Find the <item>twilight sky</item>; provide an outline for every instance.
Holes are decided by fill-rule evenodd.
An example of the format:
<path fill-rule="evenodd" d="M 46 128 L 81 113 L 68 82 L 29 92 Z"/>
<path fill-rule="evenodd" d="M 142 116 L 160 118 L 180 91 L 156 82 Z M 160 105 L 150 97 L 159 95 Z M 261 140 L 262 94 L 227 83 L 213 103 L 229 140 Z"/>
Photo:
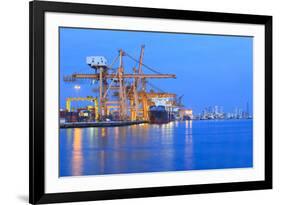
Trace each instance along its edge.
<path fill-rule="evenodd" d="M 67 83 L 63 82 L 63 76 L 75 73 L 89 73 L 94 72 L 86 63 L 86 56 L 104 56 L 107 60 L 109 65 L 111 64 L 121 48 L 133 56 L 138 59 L 140 54 L 140 45 L 145 44 L 144 60 L 143 63 L 156 70 L 162 73 L 176 74 L 176 79 L 156 79 L 148 81 L 167 92 L 175 93 L 179 96 L 184 94 L 183 101 L 185 107 L 193 109 L 195 113 L 201 112 L 205 107 L 217 105 L 222 106 L 224 111 L 229 112 L 233 112 L 236 107 L 246 110 L 246 104 L 248 101 L 251 112 L 253 99 L 252 93 L 253 89 L 253 37 L 247 37 L 228 36 L 208 35 L 184 34 L 149 32 L 116 31 L 106 30 L 84 29 L 60 28 L 60 106 L 65 109 L 65 100 L 67 97 L 90 96 L 95 96 L 99 93 L 92 92 L 93 85 L 88 81 L 80 81 L 76 83 Z M 132 73 L 132 67 L 137 64 L 127 57 L 124 57 L 124 65 L 126 73 Z M 78 91 L 73 88 L 78 84 L 82 88 Z M 143 67 L 144 73 L 150 73 L 152 72 Z M 74 106 L 80 105 L 78 102 L 74 102 Z"/>

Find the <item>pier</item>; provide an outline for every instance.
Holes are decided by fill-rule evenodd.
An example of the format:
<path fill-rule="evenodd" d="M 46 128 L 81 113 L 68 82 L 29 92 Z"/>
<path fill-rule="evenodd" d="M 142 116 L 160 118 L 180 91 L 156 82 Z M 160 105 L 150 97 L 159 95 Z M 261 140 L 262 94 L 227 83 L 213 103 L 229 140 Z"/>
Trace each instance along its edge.
<path fill-rule="evenodd" d="M 75 93 L 79 93 L 80 87 L 79 82 L 89 82 L 93 87 L 92 91 L 94 96 L 69 96 L 65 100 L 66 104 L 65 108 L 60 108 L 60 121 L 65 121 L 60 123 L 60 128 L 77 127 L 99 127 L 120 126 L 137 124 L 149 122 L 150 123 L 159 123 L 168 122 L 179 117 L 179 110 L 184 108 L 181 102 L 182 96 L 178 98 L 176 94 L 164 91 L 147 80 L 152 79 L 172 79 L 176 78 L 176 74 L 164 74 L 148 66 L 143 63 L 144 47 L 142 44 L 139 59 L 133 57 L 128 53 L 121 49 L 118 52 L 118 54 L 110 65 L 107 64 L 107 59 L 103 56 L 88 56 L 85 61 L 90 68 L 89 73 L 75 73 L 63 76 L 64 82 L 72 83 L 76 82 L 75 88 Z M 123 64 L 123 57 L 127 57 L 136 64 L 129 73 L 126 72 Z M 71 104 L 75 101 L 88 101 L 91 105 L 75 107 Z M 143 67 L 148 69 L 150 73 L 144 73 Z M 153 115 L 150 111 L 151 107 L 154 107 Z M 165 108 L 160 110 L 159 106 Z M 117 67 L 113 67 L 116 63 Z"/>
<path fill-rule="evenodd" d="M 123 126 L 134 125 L 139 124 L 148 123 L 148 121 L 141 120 L 139 121 L 118 121 L 100 122 L 70 122 L 60 123 L 60 128 L 76 128 L 93 127 L 106 127 Z"/>

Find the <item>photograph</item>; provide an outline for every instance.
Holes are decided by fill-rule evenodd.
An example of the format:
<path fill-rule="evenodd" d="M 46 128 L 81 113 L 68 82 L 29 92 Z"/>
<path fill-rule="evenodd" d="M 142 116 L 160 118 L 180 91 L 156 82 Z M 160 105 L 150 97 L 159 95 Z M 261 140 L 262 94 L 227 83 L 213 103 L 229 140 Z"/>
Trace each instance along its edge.
<path fill-rule="evenodd" d="M 250 169 L 254 168 L 253 159 L 253 122 L 255 118 L 253 112 L 253 36 L 231 35 L 200 33 L 189 33 L 154 31 L 105 29 L 76 27 L 59 27 L 58 31 L 59 39 L 59 100 L 57 111 L 59 118 L 59 171 L 59 177 L 87 176 L 91 175 L 148 174 L 159 172 L 195 172 L 200 170 L 231 169 Z"/>
<path fill-rule="evenodd" d="M 61 2 L 33 1 L 29 3 L 29 102 L 29 203 L 36 204 L 169 196 L 270 189 L 273 187 L 272 124 L 272 16 L 247 12 L 233 13 L 222 10 L 218 12 L 206 9 L 197 10 L 163 8 L 110 5 Z"/>

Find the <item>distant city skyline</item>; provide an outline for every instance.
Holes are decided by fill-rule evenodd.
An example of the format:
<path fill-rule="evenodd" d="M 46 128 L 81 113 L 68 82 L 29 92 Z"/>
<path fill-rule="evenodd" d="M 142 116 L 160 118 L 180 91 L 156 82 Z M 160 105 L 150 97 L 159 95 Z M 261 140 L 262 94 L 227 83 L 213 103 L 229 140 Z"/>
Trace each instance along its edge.
<path fill-rule="evenodd" d="M 201 112 L 197 113 L 193 113 L 193 119 L 252 119 L 253 117 L 252 113 L 250 113 L 248 105 L 248 103 L 246 103 L 246 107 L 244 108 L 236 107 L 233 111 L 229 112 L 226 112 L 223 110 L 223 106 L 219 106 L 217 105 L 204 108 Z"/>
<path fill-rule="evenodd" d="M 216 105 L 223 106 L 224 112 L 231 112 L 237 107 L 245 109 L 246 103 L 250 114 L 252 113 L 253 91 L 253 38 L 249 37 L 189 34 L 180 34 L 149 32 L 115 31 L 107 30 L 87 29 L 60 28 L 60 107 L 65 109 L 65 100 L 67 97 L 90 96 L 96 96 L 92 91 L 93 86 L 87 81 L 81 81 L 75 84 L 67 83 L 63 82 L 63 76 L 77 72 L 86 73 L 90 73 L 94 71 L 86 64 L 86 57 L 95 55 L 105 57 L 110 65 L 113 62 L 118 50 L 122 48 L 136 58 L 138 59 L 141 45 L 145 45 L 144 63 L 162 73 L 175 74 L 177 79 L 166 79 L 148 80 L 152 83 L 166 92 L 175 93 L 179 96 L 184 95 L 183 100 L 184 107 L 193 109 L 195 113 L 199 113 L 207 107 Z M 132 73 L 132 68 L 136 63 L 124 57 L 124 65 L 127 73 Z M 145 73 L 152 73 L 148 70 L 143 68 Z M 75 89 L 74 86 L 79 86 L 79 89 Z"/>

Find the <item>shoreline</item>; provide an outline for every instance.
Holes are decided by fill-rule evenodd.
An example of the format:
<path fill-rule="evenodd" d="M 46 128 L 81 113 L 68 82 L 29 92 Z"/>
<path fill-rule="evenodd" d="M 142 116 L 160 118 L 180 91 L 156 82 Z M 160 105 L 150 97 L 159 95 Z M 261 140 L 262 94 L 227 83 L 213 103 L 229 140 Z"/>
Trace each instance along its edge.
<path fill-rule="evenodd" d="M 60 124 L 60 128 L 77 128 L 94 127 L 108 127 L 123 126 L 134 125 L 139 124 L 148 123 L 148 121 L 110 121 L 108 122 L 74 122 L 62 123 Z"/>

